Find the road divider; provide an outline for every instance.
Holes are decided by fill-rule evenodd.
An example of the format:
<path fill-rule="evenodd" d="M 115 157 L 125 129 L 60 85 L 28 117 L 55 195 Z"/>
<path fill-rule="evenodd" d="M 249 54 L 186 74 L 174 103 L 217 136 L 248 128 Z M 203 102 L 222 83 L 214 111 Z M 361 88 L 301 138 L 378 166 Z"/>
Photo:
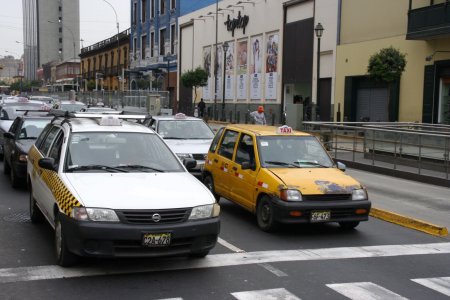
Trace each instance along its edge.
<path fill-rule="evenodd" d="M 401 226 L 413 229 L 430 234 L 435 236 L 439 236 L 443 237 L 448 235 L 448 231 L 446 227 L 441 226 L 430 223 L 429 222 L 402 215 L 396 213 L 381 209 L 372 207 L 370 212 L 370 216 L 379 219 L 393 223 Z"/>

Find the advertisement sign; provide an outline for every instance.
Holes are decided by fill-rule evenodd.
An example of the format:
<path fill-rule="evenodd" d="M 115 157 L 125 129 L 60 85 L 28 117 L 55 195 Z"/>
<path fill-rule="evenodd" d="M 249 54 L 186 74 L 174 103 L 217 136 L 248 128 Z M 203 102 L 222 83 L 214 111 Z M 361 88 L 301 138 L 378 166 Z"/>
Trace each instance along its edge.
<path fill-rule="evenodd" d="M 247 65 L 248 51 L 248 40 L 238 41 L 237 52 L 237 99 L 247 99 L 247 73 L 248 69 Z"/>
<path fill-rule="evenodd" d="M 203 98 L 206 102 L 207 101 L 212 99 L 211 90 L 212 77 L 211 62 L 211 47 L 207 47 L 203 48 L 203 67 L 206 72 L 207 72 L 208 76 L 207 85 L 203 87 Z"/>
<path fill-rule="evenodd" d="M 278 57 L 279 41 L 279 37 L 278 33 L 271 33 L 273 34 L 268 34 L 267 38 L 266 51 L 266 67 L 265 96 L 266 100 L 273 100 L 277 98 L 277 69 Z"/>
<path fill-rule="evenodd" d="M 261 88 L 262 80 L 261 82 L 262 76 L 261 77 L 262 69 L 262 39 L 262 35 L 251 38 L 250 66 L 250 76 L 251 80 L 250 85 L 250 99 L 255 100 L 261 100 Z"/>
<path fill-rule="evenodd" d="M 234 81 L 235 59 L 235 46 L 234 42 L 228 42 L 229 46 L 225 55 L 225 60 L 226 64 L 225 69 L 226 74 L 225 87 L 225 99 L 230 100 L 234 99 Z"/>

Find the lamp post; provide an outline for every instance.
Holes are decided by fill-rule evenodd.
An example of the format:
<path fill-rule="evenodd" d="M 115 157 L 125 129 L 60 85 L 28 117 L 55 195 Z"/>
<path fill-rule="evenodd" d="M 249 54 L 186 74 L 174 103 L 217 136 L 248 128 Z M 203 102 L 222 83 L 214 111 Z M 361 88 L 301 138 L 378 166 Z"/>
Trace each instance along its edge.
<path fill-rule="evenodd" d="M 120 29 L 116 10 L 115 9 L 111 3 L 106 0 L 102 0 L 106 3 L 113 9 L 115 16 L 116 20 L 117 32 L 117 75 L 118 85 L 118 89 L 120 89 L 120 80 L 124 80 L 124 78 L 121 78 L 120 73 L 120 69 L 119 71 L 120 65 L 120 41 L 119 39 Z"/>
<path fill-rule="evenodd" d="M 320 22 L 315 26 L 314 30 L 317 38 L 317 55 L 316 84 L 316 105 L 319 105 L 320 91 L 319 87 L 320 79 L 320 44 L 321 38 L 323 34 L 324 29 Z M 310 119 L 315 119 L 315 117 L 313 118 L 312 114 Z"/>
<path fill-rule="evenodd" d="M 227 53 L 229 46 L 229 45 L 226 41 L 222 46 L 222 50 L 224 58 L 223 63 L 223 76 L 222 95 L 222 121 L 224 121 L 226 120 L 225 111 L 225 96 L 226 72 L 226 61 Z"/>

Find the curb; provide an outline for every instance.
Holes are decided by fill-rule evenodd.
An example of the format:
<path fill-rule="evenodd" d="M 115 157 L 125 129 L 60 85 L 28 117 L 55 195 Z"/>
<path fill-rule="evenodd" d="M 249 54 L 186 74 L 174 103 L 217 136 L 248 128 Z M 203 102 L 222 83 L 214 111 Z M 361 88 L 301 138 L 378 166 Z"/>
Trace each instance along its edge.
<path fill-rule="evenodd" d="M 405 227 L 417 230 L 431 235 L 443 237 L 448 235 L 448 231 L 447 228 L 424 221 L 405 216 L 392 212 L 376 208 L 371 208 L 370 216 L 389 222 Z"/>

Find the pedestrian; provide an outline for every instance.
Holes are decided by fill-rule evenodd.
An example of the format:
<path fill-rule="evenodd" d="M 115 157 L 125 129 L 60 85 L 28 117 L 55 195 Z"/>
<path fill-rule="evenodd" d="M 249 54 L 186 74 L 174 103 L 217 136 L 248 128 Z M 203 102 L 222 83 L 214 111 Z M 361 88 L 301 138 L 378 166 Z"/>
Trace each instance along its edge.
<path fill-rule="evenodd" d="M 255 124 L 264 125 L 266 125 L 266 120 L 264 112 L 264 108 L 263 106 L 259 106 L 257 110 L 250 113 L 250 115 L 253 119 Z"/>
<path fill-rule="evenodd" d="M 204 117 L 204 113 L 205 107 L 206 106 L 204 101 L 202 97 L 199 103 L 198 102 L 198 107 L 201 119 L 202 118 Z"/>

